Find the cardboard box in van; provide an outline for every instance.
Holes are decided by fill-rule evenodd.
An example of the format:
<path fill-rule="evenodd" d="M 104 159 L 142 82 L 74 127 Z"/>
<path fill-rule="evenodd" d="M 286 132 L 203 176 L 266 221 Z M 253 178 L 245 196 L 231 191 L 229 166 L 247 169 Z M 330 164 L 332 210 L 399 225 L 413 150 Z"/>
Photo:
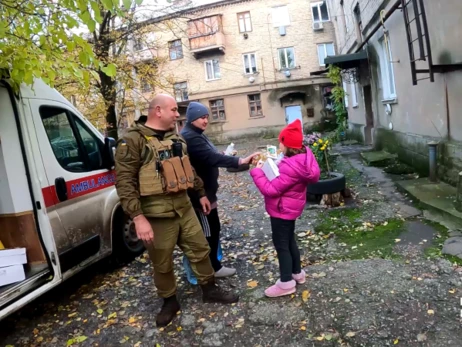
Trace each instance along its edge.
<path fill-rule="evenodd" d="M 27 263 L 26 248 L 17 248 L 13 249 L 10 249 L 0 250 L 0 268 L 3 267 L 11 266 L 16 265 L 22 265 Z"/>
<path fill-rule="evenodd" d="M 0 286 L 2 286 L 25 280 L 25 275 L 24 266 L 22 265 L 12 265 L 14 266 L 0 267 Z"/>

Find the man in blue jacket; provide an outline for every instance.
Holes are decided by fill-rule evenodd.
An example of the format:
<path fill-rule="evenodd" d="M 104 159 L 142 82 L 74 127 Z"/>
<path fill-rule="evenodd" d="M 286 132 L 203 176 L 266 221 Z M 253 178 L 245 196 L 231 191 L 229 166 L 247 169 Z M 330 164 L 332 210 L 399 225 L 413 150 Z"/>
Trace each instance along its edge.
<path fill-rule="evenodd" d="M 187 108 L 186 117 L 186 124 L 181 133 L 187 143 L 188 152 L 192 165 L 195 169 L 198 176 L 202 179 L 207 196 L 211 204 L 211 211 L 207 216 L 203 213 L 199 202 L 199 198 L 194 191 L 189 191 L 190 198 L 203 229 L 207 240 L 211 249 L 210 255 L 210 259 L 215 272 L 215 277 L 226 277 L 234 275 L 236 271 L 234 268 L 223 267 L 217 257 L 221 226 L 217 210 L 217 199 L 219 168 L 238 168 L 240 165 L 249 164 L 257 153 L 255 153 L 245 158 L 229 156 L 219 152 L 203 132 L 207 129 L 209 113 L 207 107 L 197 102 L 191 102 Z"/>

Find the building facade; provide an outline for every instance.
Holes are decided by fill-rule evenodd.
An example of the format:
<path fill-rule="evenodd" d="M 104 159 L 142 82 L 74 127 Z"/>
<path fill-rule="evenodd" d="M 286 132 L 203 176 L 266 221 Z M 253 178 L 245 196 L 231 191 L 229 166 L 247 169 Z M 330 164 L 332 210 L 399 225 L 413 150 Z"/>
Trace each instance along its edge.
<path fill-rule="evenodd" d="M 337 65 L 343 70 L 344 88 L 347 94 L 345 102 L 348 108 L 349 135 L 397 154 L 402 161 L 411 164 L 424 174 L 428 174 L 428 143 L 435 140 L 438 144 L 440 177 L 453 183 L 462 167 L 462 119 L 459 114 L 462 107 L 462 44 L 462 1 L 455 0 L 327 0 L 334 25 L 339 55 L 326 60 L 328 64 Z"/>
<path fill-rule="evenodd" d="M 285 0 L 235 0 L 219 2 L 182 11 L 173 16 L 152 20 L 152 29 L 156 44 L 157 57 L 166 57 L 161 69 L 162 85 L 169 85 L 169 88 L 156 88 L 154 92 L 164 92 L 174 95 L 178 101 L 183 119 L 188 102 L 199 101 L 209 107 L 211 124 L 208 133 L 217 140 L 224 141 L 243 136 L 268 135 L 278 132 L 286 123 L 299 117 L 307 128 L 330 115 L 330 102 L 328 96 L 330 89 L 329 80 L 324 76 L 310 76 L 311 72 L 323 69 L 325 56 L 336 54 L 337 48 L 334 42 L 334 29 L 327 1 Z M 153 91 L 148 88 L 144 94 L 146 100 Z M 147 114 L 146 110 L 140 109 L 138 114 Z"/>

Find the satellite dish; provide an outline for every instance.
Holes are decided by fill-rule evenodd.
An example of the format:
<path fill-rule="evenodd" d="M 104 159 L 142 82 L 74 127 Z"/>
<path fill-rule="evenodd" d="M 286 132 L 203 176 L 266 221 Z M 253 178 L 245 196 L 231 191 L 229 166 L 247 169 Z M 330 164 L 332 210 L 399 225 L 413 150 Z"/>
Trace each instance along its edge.
<path fill-rule="evenodd" d="M 291 75 L 290 71 L 288 70 L 287 69 L 284 73 L 287 78 L 289 78 Z"/>
<path fill-rule="evenodd" d="M 249 80 L 250 83 L 254 83 L 255 82 L 255 78 L 252 76 L 250 76 L 248 80 Z"/>

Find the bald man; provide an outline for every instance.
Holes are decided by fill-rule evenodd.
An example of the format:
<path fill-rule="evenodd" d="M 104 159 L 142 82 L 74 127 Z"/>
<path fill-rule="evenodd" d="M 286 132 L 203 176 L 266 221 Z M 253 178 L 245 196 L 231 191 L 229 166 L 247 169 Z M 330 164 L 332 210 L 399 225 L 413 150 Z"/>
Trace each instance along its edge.
<path fill-rule="evenodd" d="M 116 153 L 116 186 L 122 207 L 134 222 L 138 238 L 143 241 L 153 264 L 154 272 L 154 280 L 158 294 L 163 300 L 163 306 L 157 317 L 156 322 L 158 326 L 167 326 L 181 309 L 176 297 L 176 283 L 173 268 L 173 252 L 176 245 L 180 247 L 190 262 L 203 292 L 203 301 L 229 304 L 237 302 L 239 297 L 234 294 L 225 292 L 215 284 L 214 273 L 209 257 L 210 249 L 187 193 L 188 188 L 194 190 L 200 195 L 200 204 L 205 214 L 210 213 L 210 203 L 204 190 L 203 182 L 196 174 L 189 161 L 186 143 L 182 137 L 175 132 L 175 126 L 179 116 L 177 102 L 170 96 L 162 94 L 156 96 L 150 103 L 146 123 L 135 123 L 118 142 Z"/>

